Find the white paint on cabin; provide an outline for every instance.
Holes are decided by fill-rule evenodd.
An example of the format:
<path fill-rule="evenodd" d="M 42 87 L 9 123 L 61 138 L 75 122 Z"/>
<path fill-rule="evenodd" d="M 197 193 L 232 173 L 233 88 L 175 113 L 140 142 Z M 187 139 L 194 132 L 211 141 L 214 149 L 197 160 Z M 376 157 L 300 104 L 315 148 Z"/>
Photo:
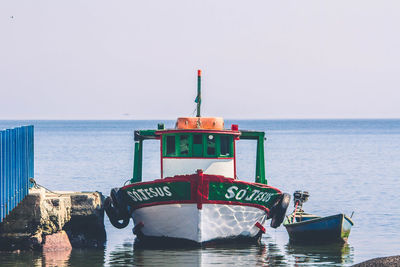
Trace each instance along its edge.
<path fill-rule="evenodd" d="M 234 178 L 234 161 L 232 158 L 228 159 L 210 159 L 204 158 L 200 159 L 196 158 L 178 158 L 163 158 L 163 177 L 172 177 L 176 175 L 187 175 L 196 173 L 196 170 L 202 169 L 205 174 L 221 175 L 230 178 Z"/>

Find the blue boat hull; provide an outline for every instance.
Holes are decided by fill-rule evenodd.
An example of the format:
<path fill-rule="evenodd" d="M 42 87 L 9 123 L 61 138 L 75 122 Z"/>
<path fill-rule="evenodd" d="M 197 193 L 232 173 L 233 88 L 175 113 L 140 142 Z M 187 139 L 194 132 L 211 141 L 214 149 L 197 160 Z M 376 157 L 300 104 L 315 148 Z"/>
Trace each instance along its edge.
<path fill-rule="evenodd" d="M 290 223 L 288 219 L 283 223 L 288 233 L 291 242 L 323 243 L 332 242 L 347 242 L 348 237 L 350 233 L 351 228 L 353 224 L 352 220 L 344 214 L 339 214 L 326 217 L 320 217 L 299 222 Z"/>

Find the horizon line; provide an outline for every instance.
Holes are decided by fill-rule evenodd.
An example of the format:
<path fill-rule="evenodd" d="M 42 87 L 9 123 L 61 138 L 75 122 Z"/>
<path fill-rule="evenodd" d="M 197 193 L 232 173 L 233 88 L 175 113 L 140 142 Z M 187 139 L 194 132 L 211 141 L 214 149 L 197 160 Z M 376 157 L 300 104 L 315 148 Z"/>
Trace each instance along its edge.
<path fill-rule="evenodd" d="M 0 121 L 153 121 L 160 120 L 175 121 L 177 118 L 156 118 L 136 119 L 132 119 L 116 118 L 118 119 L 104 118 L 99 119 L 97 118 L 69 118 L 67 119 L 63 118 L 57 119 L 59 118 L 40 118 L 18 119 L 8 119 L 0 118 Z M 328 118 L 312 117 L 296 118 L 294 117 L 286 117 L 281 118 L 222 118 L 226 121 L 227 120 L 400 120 L 400 117 L 341 117 L 326 117 Z"/>

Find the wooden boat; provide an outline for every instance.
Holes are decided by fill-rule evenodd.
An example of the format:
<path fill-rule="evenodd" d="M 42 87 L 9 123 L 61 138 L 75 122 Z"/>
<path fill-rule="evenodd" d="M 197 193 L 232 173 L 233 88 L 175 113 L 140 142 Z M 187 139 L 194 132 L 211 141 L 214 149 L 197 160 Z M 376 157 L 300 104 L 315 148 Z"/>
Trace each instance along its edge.
<path fill-rule="evenodd" d="M 135 130 L 135 150 L 133 175 L 128 184 L 111 190 L 110 196 L 105 201 L 105 210 L 112 224 L 118 228 L 126 227 L 132 217 L 135 226 L 133 230 L 139 241 L 156 242 L 163 240 L 201 244 L 221 240 L 258 240 L 265 231 L 264 225 L 267 219 L 271 219 L 271 227 L 276 228 L 282 223 L 290 200 L 290 195 L 282 193 L 279 189 L 269 186 L 265 177 L 264 148 L 264 132 L 239 130 L 238 125 L 232 125 L 229 129 L 225 129 L 223 119 L 216 117 L 200 117 L 201 94 L 200 89 L 202 72 L 198 71 L 197 117 L 178 118 L 175 129 L 165 129 L 164 124 L 159 124 L 157 130 Z M 257 142 L 256 174 L 255 182 L 239 181 L 236 174 L 236 142 L 241 140 L 253 140 Z M 152 181 L 142 181 L 143 142 L 147 140 L 160 140 L 161 177 Z"/>
<path fill-rule="evenodd" d="M 287 230 L 291 242 L 318 243 L 347 242 L 353 222 L 349 217 L 344 214 L 340 214 L 324 217 L 319 216 L 307 213 L 302 210 L 302 205 L 308 198 L 308 193 L 301 195 L 305 192 L 297 191 L 294 194 L 295 209 L 293 213 L 286 217 L 283 224 Z"/>

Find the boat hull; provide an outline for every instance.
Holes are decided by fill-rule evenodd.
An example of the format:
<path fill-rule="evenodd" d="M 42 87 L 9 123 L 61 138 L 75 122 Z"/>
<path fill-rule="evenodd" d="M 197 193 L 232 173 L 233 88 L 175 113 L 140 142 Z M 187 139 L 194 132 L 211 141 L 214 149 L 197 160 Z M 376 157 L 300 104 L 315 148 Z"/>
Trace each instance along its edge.
<path fill-rule="evenodd" d="M 171 238 L 178 242 L 184 240 L 196 243 L 216 242 L 226 240 L 231 240 L 239 238 L 248 239 L 256 239 L 261 229 L 255 225 L 258 223 L 262 226 L 266 219 L 266 214 L 264 210 L 255 207 L 218 204 L 204 204 L 202 209 L 198 209 L 196 204 L 168 204 L 166 205 L 150 206 L 135 210 L 132 217 L 135 225 L 140 225 L 140 229 L 136 231 L 138 238 L 147 241 L 157 238 Z"/>
<path fill-rule="evenodd" d="M 316 243 L 347 242 L 348 237 L 350 233 L 351 228 L 353 224 L 352 220 L 344 214 L 339 214 L 326 217 L 321 217 L 300 222 L 293 223 L 289 223 L 288 219 L 283 223 L 288 233 L 291 242 Z"/>
<path fill-rule="evenodd" d="M 135 183 L 121 188 L 125 193 L 125 201 L 130 207 L 132 211 L 132 217 L 135 225 L 134 232 L 139 239 L 151 240 L 155 238 L 169 238 L 177 240 L 184 240 L 200 244 L 210 242 L 222 240 L 231 240 L 240 238 L 251 239 L 257 239 L 265 229 L 263 225 L 270 214 L 272 208 L 282 195 L 281 191 L 263 184 L 250 183 L 220 176 L 199 173 L 192 175 L 186 175 L 146 182 Z"/>

